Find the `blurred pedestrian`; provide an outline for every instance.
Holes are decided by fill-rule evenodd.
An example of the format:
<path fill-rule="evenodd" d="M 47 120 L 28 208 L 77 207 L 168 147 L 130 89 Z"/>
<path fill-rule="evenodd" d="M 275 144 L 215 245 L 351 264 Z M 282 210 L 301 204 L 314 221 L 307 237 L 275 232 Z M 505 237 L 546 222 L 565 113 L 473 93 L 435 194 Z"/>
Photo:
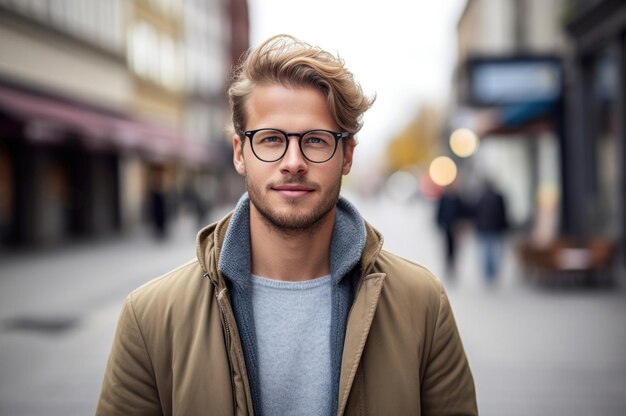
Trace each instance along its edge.
<path fill-rule="evenodd" d="M 150 192 L 149 197 L 150 211 L 150 215 L 156 238 L 163 241 L 167 236 L 168 231 L 169 209 L 168 192 L 167 194 L 165 175 L 161 169 L 156 168 L 152 172 L 150 180 Z"/>
<path fill-rule="evenodd" d="M 485 181 L 481 194 L 477 200 L 474 212 L 474 221 L 479 241 L 483 273 L 488 283 L 493 284 L 499 274 L 502 261 L 504 235 L 509 226 L 508 221 L 506 205 L 504 197 L 496 188 L 494 183 L 489 179 Z"/>
<path fill-rule="evenodd" d="M 237 172 L 245 177 L 247 190 L 231 214 L 219 222 L 205 227 L 198 235 L 197 259 L 135 290 L 125 301 L 107 368 L 97 410 L 97 415 L 172 414 L 344 415 L 367 414 L 477 415 L 474 383 L 448 299 L 439 280 L 422 267 L 382 250 L 382 236 L 363 219 L 355 207 L 340 195 L 342 177 L 350 172 L 362 114 L 372 105 L 340 58 L 284 34 L 270 39 L 247 55 L 229 88 L 234 129 L 232 158 Z"/>
<path fill-rule="evenodd" d="M 446 270 L 448 276 L 452 278 L 455 274 L 456 268 L 457 236 L 461 222 L 465 216 L 465 211 L 464 204 L 458 191 L 456 184 L 451 184 L 445 188 L 438 201 L 436 220 L 439 227 L 442 231 L 444 236 L 444 246 Z"/>

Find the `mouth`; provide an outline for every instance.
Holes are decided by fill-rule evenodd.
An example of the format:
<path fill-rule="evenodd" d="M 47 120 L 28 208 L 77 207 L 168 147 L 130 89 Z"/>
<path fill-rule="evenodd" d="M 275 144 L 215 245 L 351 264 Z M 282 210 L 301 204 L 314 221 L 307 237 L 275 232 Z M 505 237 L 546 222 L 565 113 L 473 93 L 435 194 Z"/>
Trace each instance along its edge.
<path fill-rule="evenodd" d="M 299 184 L 282 184 L 280 185 L 272 186 L 271 189 L 279 193 L 283 197 L 291 199 L 304 197 L 310 194 L 315 191 L 315 187 Z"/>

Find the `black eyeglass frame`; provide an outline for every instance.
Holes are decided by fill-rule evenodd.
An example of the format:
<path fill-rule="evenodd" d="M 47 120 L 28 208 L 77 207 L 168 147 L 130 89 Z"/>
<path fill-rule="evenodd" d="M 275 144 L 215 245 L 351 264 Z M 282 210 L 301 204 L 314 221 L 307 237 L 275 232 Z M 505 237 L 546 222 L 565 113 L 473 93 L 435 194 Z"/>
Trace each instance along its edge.
<path fill-rule="evenodd" d="M 261 161 L 268 163 L 273 163 L 283 158 L 287 151 L 289 146 L 289 141 L 288 139 L 283 152 L 278 158 L 271 160 L 266 160 L 259 157 L 254 149 L 253 140 L 254 135 L 259 131 L 272 130 L 283 134 L 287 139 L 293 136 L 298 137 L 298 143 L 301 153 L 306 160 L 313 163 L 324 163 L 333 158 L 336 152 L 339 140 L 343 138 L 348 138 L 351 134 L 348 132 L 338 132 L 322 129 L 316 129 L 310 130 L 300 133 L 288 133 L 279 129 L 271 128 L 260 128 L 262 129 L 251 130 L 243 132 L 245 137 L 249 138 L 250 146 L 255 157 Z M 326 160 L 320 161 L 315 161 L 308 158 L 302 148 L 302 138 L 306 135 L 313 132 L 318 132 L 318 131 L 332 134 L 335 140 L 335 144 L 333 152 Z"/>

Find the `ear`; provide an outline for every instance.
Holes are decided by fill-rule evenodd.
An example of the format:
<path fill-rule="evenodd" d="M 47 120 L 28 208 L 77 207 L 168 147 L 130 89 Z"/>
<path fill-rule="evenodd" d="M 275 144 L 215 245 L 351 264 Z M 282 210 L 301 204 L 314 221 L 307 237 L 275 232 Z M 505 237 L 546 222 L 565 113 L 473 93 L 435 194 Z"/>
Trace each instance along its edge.
<path fill-rule="evenodd" d="M 342 175 L 346 175 L 350 172 L 353 160 L 353 155 L 356 144 L 355 140 L 351 137 L 346 143 L 345 147 L 345 151 L 343 159 L 342 171 Z"/>
<path fill-rule="evenodd" d="M 243 155 L 243 149 L 244 145 L 243 141 L 238 134 L 233 134 L 233 163 L 236 170 L 240 175 L 245 176 L 246 171 L 245 167 L 245 163 Z"/>

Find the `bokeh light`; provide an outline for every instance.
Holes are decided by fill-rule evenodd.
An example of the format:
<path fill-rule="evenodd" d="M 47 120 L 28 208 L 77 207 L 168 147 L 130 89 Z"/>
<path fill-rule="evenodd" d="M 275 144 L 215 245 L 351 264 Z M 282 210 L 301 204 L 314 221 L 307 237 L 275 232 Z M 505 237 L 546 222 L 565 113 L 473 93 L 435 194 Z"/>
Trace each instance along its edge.
<path fill-rule="evenodd" d="M 468 157 L 475 153 L 478 148 L 479 144 L 479 140 L 477 135 L 472 130 L 465 128 L 459 128 L 452 133 L 449 141 L 451 149 L 457 156 L 462 157 Z"/>
<path fill-rule="evenodd" d="M 457 173 L 457 169 L 456 165 L 454 161 L 448 157 L 444 156 L 441 156 L 434 159 L 431 163 L 429 167 L 429 173 L 433 182 L 440 186 L 446 186 L 452 183 L 456 179 Z"/>

